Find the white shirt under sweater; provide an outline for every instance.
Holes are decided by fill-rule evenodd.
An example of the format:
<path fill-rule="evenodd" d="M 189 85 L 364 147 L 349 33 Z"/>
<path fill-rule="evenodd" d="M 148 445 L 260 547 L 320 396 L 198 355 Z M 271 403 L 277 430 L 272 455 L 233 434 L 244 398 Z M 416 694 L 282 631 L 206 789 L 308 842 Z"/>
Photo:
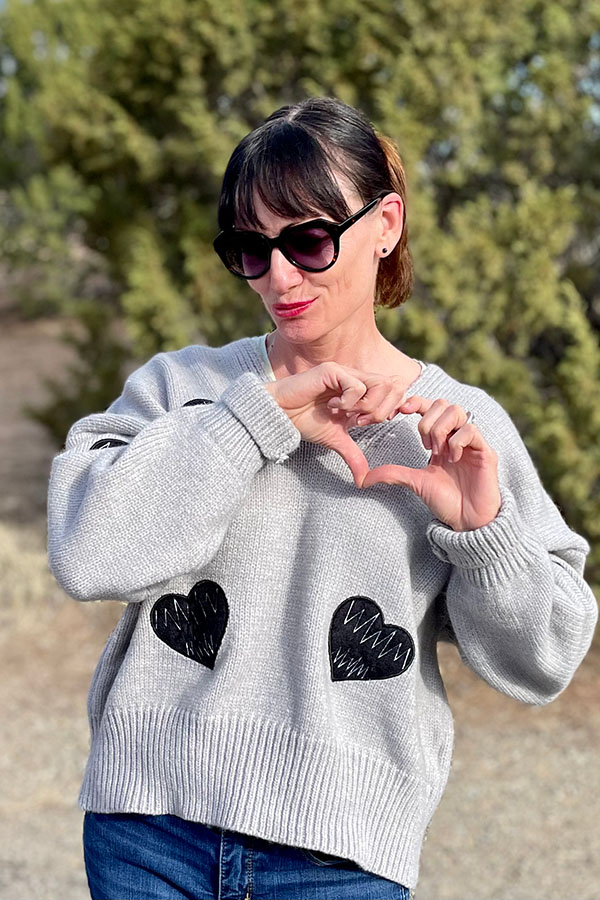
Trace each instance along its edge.
<path fill-rule="evenodd" d="M 336 452 L 305 440 L 263 385 L 273 377 L 261 335 L 213 348 L 198 345 L 156 355 L 127 379 L 122 394 L 107 410 L 75 422 L 52 466 L 48 497 L 48 561 L 59 584 L 77 600 L 124 600 L 128 603 L 99 660 L 88 695 L 91 749 L 79 800 L 83 810 L 168 814 L 348 858 L 374 874 L 415 887 L 424 832 L 445 788 L 453 749 L 452 719 L 438 668 L 435 642 L 446 633 L 455 636 L 463 661 L 495 688 L 525 703 L 547 703 L 566 687 L 589 646 L 597 619 L 596 601 L 582 577 L 589 544 L 569 529 L 542 486 L 522 440 L 505 411 L 482 390 L 455 381 L 435 364 L 428 364 L 409 392 L 446 399 L 474 412 L 479 429 L 498 453 L 502 508 L 496 520 L 477 530 L 457 533 L 440 523 L 408 488 L 382 484 L 359 490 L 346 463 Z M 419 415 L 397 415 L 392 421 L 350 430 L 372 467 L 391 462 L 422 468 L 429 458 L 417 429 Z"/>

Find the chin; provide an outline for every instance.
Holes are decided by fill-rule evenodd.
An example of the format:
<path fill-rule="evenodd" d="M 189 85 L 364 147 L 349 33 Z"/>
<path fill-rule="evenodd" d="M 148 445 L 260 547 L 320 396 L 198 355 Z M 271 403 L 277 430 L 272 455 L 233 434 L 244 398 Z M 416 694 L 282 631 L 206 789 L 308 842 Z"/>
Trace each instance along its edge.
<path fill-rule="evenodd" d="M 284 338 L 292 342 L 297 341 L 305 342 L 315 340 L 327 332 L 323 328 L 318 328 L 312 323 L 302 322 L 300 316 L 298 319 L 274 320 L 274 325 L 278 333 Z"/>

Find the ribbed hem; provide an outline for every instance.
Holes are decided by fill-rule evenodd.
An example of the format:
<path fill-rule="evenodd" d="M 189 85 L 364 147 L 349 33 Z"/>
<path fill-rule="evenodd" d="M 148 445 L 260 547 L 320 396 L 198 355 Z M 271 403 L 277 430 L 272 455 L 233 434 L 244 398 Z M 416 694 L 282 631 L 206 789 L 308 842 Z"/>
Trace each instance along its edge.
<path fill-rule="evenodd" d="M 99 723 L 92 722 L 92 749 L 79 799 L 82 809 L 97 812 L 133 812 L 149 814 L 170 814 L 289 845 L 309 848 L 352 859 L 366 870 L 413 888 L 417 883 L 420 852 L 426 826 L 431 815 L 431 794 L 425 783 L 404 774 L 386 762 L 359 749 L 310 738 L 282 725 L 251 718 L 222 717 L 202 719 L 188 712 L 171 708 L 107 712 Z"/>
<path fill-rule="evenodd" d="M 221 395 L 220 400 L 244 425 L 255 441 L 264 457 L 280 462 L 287 458 L 299 445 L 301 438 L 300 432 L 266 389 L 263 381 L 254 372 L 246 372 L 235 380 Z"/>

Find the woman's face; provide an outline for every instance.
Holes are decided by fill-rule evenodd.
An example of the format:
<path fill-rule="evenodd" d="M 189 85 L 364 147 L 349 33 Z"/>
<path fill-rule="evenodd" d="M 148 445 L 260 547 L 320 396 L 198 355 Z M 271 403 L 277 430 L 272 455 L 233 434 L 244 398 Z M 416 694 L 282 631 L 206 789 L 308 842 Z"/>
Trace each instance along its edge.
<path fill-rule="evenodd" d="M 348 328 L 358 331 L 373 317 L 374 294 L 378 263 L 382 246 L 394 247 L 385 244 L 385 218 L 381 212 L 382 201 L 341 235 L 339 256 L 332 267 L 322 272 L 311 273 L 296 267 L 284 257 L 278 248 L 273 249 L 270 268 L 264 276 L 248 282 L 252 289 L 258 293 L 283 338 L 293 343 L 313 342 L 335 331 L 341 334 Z M 278 235 L 285 226 L 319 217 L 311 214 L 300 219 L 281 218 L 270 211 L 255 195 L 255 210 L 269 238 Z M 337 180 L 352 214 L 362 208 L 366 203 L 338 176 Z M 285 306 L 307 301 L 313 301 L 294 315 L 288 308 L 286 315 Z M 321 214 L 323 218 L 330 219 L 329 215 Z"/>

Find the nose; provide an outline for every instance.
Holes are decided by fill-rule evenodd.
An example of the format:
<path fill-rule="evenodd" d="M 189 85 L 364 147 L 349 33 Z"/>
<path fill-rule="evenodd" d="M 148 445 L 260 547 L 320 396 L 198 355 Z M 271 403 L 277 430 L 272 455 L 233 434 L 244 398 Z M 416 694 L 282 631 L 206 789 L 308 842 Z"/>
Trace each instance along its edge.
<path fill-rule="evenodd" d="M 297 267 L 287 260 L 277 247 L 272 250 L 270 269 L 269 270 L 271 288 L 278 294 L 283 294 L 292 287 L 302 283 L 305 274 Z"/>

